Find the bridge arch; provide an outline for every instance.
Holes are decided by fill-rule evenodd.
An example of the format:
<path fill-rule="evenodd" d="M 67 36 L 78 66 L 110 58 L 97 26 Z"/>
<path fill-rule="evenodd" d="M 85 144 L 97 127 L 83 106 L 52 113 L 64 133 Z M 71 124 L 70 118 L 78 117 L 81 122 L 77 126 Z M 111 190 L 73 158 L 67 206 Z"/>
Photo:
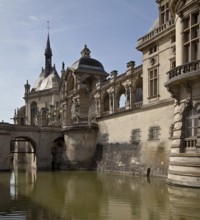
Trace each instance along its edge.
<path fill-rule="evenodd" d="M 15 168 L 36 168 L 37 166 L 36 147 L 36 143 L 32 138 L 25 136 L 17 136 L 11 140 L 10 145 L 11 164 L 12 167 Z"/>

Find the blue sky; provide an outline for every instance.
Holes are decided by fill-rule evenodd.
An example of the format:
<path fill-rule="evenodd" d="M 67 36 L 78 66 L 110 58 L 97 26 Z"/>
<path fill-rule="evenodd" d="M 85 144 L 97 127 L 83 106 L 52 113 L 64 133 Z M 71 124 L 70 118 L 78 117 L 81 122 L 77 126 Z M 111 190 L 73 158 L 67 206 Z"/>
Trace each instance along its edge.
<path fill-rule="evenodd" d="M 119 74 L 125 72 L 126 68 L 126 63 L 132 60 L 136 61 L 136 65 L 142 64 L 142 54 L 135 49 L 137 45 L 137 40 L 148 32 L 158 15 L 157 3 L 153 0 L 0 0 L 0 27 L 1 31 L 0 38 L 0 101 L 1 105 L 0 112 L 0 121 L 11 122 L 14 114 L 14 109 L 18 108 L 24 105 L 23 94 L 24 96 L 24 85 L 27 79 L 32 86 L 39 76 L 41 69 L 44 65 L 44 53 L 47 37 L 47 21 L 50 21 L 50 41 L 53 54 L 52 61 L 56 66 L 59 75 L 63 60 L 66 67 L 71 65 L 80 58 L 80 52 L 86 43 L 91 52 L 91 57 L 99 60 L 103 64 L 106 71 L 118 70 Z"/>

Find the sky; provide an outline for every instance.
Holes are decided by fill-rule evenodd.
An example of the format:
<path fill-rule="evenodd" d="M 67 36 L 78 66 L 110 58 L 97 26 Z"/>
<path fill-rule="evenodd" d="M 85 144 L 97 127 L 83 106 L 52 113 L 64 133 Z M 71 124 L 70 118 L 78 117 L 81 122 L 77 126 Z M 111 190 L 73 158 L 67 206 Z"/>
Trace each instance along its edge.
<path fill-rule="evenodd" d="M 55 63 L 58 74 L 60 74 L 63 61 L 66 67 L 70 66 L 81 57 L 80 53 L 86 43 L 91 52 L 91 57 L 98 60 L 103 64 L 105 71 L 109 73 L 113 70 L 117 70 L 119 75 L 126 71 L 126 64 L 130 61 L 135 61 L 137 66 L 142 64 L 142 53 L 136 50 L 137 40 L 148 32 L 158 15 L 157 3 L 153 0 L 0 0 L 0 106 L 0 122 L 6 122 L 13 123 L 14 110 L 23 106 L 25 103 L 23 98 L 24 94 L 24 84 L 28 81 L 33 87 L 41 72 L 41 68 L 45 66 L 45 60 L 44 53 L 46 45 L 48 30 L 47 20 L 49 23 L 49 28 L 50 41 L 53 55 L 51 63 Z"/>

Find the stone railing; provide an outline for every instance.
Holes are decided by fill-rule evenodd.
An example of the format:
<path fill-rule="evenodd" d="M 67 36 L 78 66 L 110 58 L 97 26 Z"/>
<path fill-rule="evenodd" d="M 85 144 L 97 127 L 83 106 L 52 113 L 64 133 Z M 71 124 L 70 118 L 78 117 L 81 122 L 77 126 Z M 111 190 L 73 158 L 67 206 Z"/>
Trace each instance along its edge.
<path fill-rule="evenodd" d="M 141 108 L 143 104 L 143 101 L 138 102 L 134 103 L 135 108 Z"/>
<path fill-rule="evenodd" d="M 170 80 L 179 76 L 182 75 L 193 72 L 200 69 L 200 60 L 196 61 L 195 61 L 188 63 L 185 64 L 177 67 L 173 69 L 168 72 L 167 71 L 168 76 L 168 80 Z"/>
<path fill-rule="evenodd" d="M 120 107 L 116 109 L 117 112 L 121 112 L 126 110 L 126 109 L 125 105 L 124 107 Z"/>
<path fill-rule="evenodd" d="M 150 32 L 149 33 L 138 40 L 138 46 L 148 40 L 154 37 L 167 29 L 173 25 L 174 25 L 174 19 L 172 19 L 168 21 L 162 25 L 157 28 L 156 28 Z"/>
<path fill-rule="evenodd" d="M 197 139 L 195 138 L 185 138 L 184 141 L 184 146 L 181 150 L 180 153 L 187 153 L 196 151 L 196 149 Z"/>
<path fill-rule="evenodd" d="M 184 142 L 185 140 L 185 147 L 187 148 L 191 148 L 196 147 L 197 139 L 195 138 L 185 138 Z"/>

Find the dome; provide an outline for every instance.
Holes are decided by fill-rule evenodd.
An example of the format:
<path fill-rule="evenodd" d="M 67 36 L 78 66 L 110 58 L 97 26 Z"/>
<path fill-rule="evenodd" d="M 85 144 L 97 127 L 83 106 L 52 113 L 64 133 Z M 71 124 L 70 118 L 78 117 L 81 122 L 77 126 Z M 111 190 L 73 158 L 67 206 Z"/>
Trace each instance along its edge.
<path fill-rule="evenodd" d="M 84 48 L 81 52 L 82 57 L 71 66 L 71 67 L 73 70 L 86 71 L 95 71 L 107 74 L 105 71 L 103 66 L 102 63 L 97 60 L 90 57 L 90 51 L 87 47 L 86 44 Z"/>
<path fill-rule="evenodd" d="M 98 60 L 90 58 L 91 57 L 83 57 L 81 58 L 72 65 L 72 68 L 76 70 L 79 69 L 88 69 L 93 70 L 100 71 L 104 72 L 104 68 L 103 66 Z"/>

